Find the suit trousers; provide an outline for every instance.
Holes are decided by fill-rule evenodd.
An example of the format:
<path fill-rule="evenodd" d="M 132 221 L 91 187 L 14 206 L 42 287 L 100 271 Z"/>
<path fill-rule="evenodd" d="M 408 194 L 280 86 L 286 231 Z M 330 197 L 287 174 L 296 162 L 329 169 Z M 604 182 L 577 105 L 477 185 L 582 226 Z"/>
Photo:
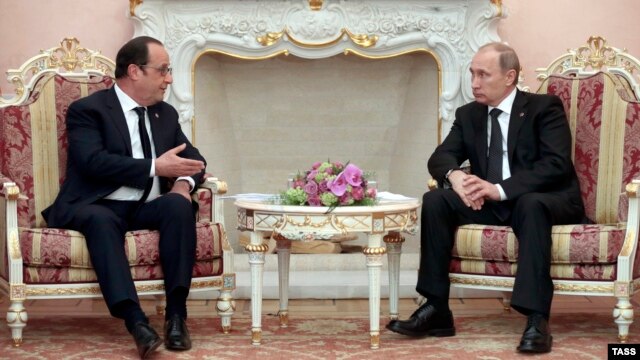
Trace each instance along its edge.
<path fill-rule="evenodd" d="M 168 193 L 142 205 L 136 201 L 99 200 L 78 210 L 68 227 L 81 232 L 85 237 L 91 260 L 106 303 L 112 315 L 117 316 L 113 310 L 115 304 L 125 300 L 139 301 L 124 248 L 125 232 L 133 230 L 147 229 L 158 230 L 160 234 L 159 247 L 160 262 L 164 277 L 165 292 L 168 297 L 174 289 L 181 287 L 189 290 L 195 260 L 196 246 L 195 216 L 191 202 L 179 194 Z"/>
<path fill-rule="evenodd" d="M 526 194 L 509 203 L 511 214 L 509 218 L 503 221 L 496 216 L 490 207 L 486 206 L 479 210 L 474 210 L 466 206 L 455 192 L 449 189 L 436 189 L 424 194 L 421 215 L 421 258 L 416 291 L 428 299 L 432 297 L 444 300 L 449 298 L 450 288 L 449 267 L 456 229 L 461 225 L 472 223 L 490 225 L 511 225 L 518 242 L 518 264 L 511 302 L 513 308 L 526 315 L 535 312 L 549 314 L 553 295 L 553 285 L 550 274 L 551 250 L 551 229 L 553 225 L 581 223 L 584 212 L 582 205 L 569 202 L 561 193 L 532 193 Z"/>

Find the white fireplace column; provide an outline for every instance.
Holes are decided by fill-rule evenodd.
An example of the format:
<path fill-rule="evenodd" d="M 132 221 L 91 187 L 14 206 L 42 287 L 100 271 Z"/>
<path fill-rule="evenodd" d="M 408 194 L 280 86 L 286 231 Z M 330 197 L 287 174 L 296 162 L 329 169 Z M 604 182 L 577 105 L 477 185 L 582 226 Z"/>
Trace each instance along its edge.
<path fill-rule="evenodd" d="M 444 137 L 452 124 L 456 108 L 472 99 L 468 69 L 471 58 L 479 46 L 492 41 L 499 41 L 496 24 L 505 13 L 500 0 L 254 0 L 130 0 L 132 18 L 135 24 L 135 36 L 148 35 L 163 41 L 172 60 L 174 81 L 165 99 L 177 108 L 184 133 L 193 140 L 195 121 L 207 121 L 195 118 L 195 68 L 199 58 L 208 53 L 220 53 L 234 58 L 251 60 L 286 55 L 307 59 L 323 59 L 342 54 L 351 54 L 370 59 L 382 59 L 412 53 L 429 53 L 435 60 L 438 70 L 438 114 L 432 117 L 439 120 L 439 136 Z M 367 297 L 367 276 L 363 254 L 291 255 L 291 269 L 290 298 L 307 297 L 324 298 Z M 414 296 L 420 254 L 403 252 L 401 260 L 400 297 Z M 249 298 L 250 282 L 247 254 L 237 253 L 234 262 L 238 271 L 236 298 Z M 276 254 L 266 256 L 264 298 L 278 298 L 276 269 Z M 382 279 L 386 279 L 386 261 L 384 262 Z M 226 228 L 234 228 L 235 224 L 227 220 Z M 226 205 L 225 212 L 233 212 L 233 207 Z M 386 297 L 386 281 L 381 294 Z M 327 278 L 327 270 L 334 274 Z M 240 192 L 253 192 L 251 188 Z M 320 256 L 322 261 L 313 261 Z"/>

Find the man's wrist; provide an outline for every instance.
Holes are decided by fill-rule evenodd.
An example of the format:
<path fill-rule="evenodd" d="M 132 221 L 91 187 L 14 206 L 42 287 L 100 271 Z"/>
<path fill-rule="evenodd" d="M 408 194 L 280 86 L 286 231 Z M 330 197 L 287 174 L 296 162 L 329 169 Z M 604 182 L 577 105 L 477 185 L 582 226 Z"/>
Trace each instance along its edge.
<path fill-rule="evenodd" d="M 448 170 L 444 177 L 444 179 L 443 183 L 446 185 L 451 186 L 450 177 L 453 172 L 460 169 L 452 169 Z"/>

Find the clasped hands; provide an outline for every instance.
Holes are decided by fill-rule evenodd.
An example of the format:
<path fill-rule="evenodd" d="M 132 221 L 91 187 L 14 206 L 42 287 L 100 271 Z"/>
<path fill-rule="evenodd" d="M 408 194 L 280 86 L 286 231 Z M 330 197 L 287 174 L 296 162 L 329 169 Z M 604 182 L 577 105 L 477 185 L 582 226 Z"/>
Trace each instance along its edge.
<path fill-rule="evenodd" d="M 480 210 L 484 204 L 485 200 L 501 201 L 499 190 L 496 185 L 486 181 L 475 175 L 467 174 L 460 170 L 456 170 L 449 175 L 448 179 L 451 184 L 451 188 L 457 193 L 467 207 L 470 207 L 474 210 Z"/>
<path fill-rule="evenodd" d="M 177 155 L 186 148 L 186 144 L 182 144 L 167 151 L 157 158 L 155 160 L 155 171 L 157 176 L 173 178 L 184 176 L 191 176 L 200 172 L 205 168 L 204 161 L 183 158 Z M 190 190 L 190 184 L 185 181 L 176 181 L 173 186 L 170 192 L 178 193 L 183 196 L 188 200 L 191 201 Z"/>

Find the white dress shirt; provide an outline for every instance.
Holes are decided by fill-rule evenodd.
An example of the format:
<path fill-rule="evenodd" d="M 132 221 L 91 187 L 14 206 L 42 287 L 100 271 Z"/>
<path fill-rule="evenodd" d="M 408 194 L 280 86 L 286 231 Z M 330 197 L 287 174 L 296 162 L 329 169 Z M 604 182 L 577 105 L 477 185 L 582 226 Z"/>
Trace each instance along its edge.
<path fill-rule="evenodd" d="M 498 117 L 498 122 L 500 126 L 502 135 L 502 149 L 503 153 L 502 170 L 502 180 L 506 179 L 511 176 L 508 157 L 507 143 L 507 139 L 510 117 L 514 100 L 518 89 L 515 89 L 496 107 L 503 112 Z M 491 128 L 491 118 L 489 113 L 494 107 L 489 106 L 487 116 L 487 144 L 490 144 Z M 501 200 L 507 200 L 507 196 L 501 186 L 497 183 L 497 187 L 500 194 Z M 487 146 L 487 155 L 489 150 Z"/>

